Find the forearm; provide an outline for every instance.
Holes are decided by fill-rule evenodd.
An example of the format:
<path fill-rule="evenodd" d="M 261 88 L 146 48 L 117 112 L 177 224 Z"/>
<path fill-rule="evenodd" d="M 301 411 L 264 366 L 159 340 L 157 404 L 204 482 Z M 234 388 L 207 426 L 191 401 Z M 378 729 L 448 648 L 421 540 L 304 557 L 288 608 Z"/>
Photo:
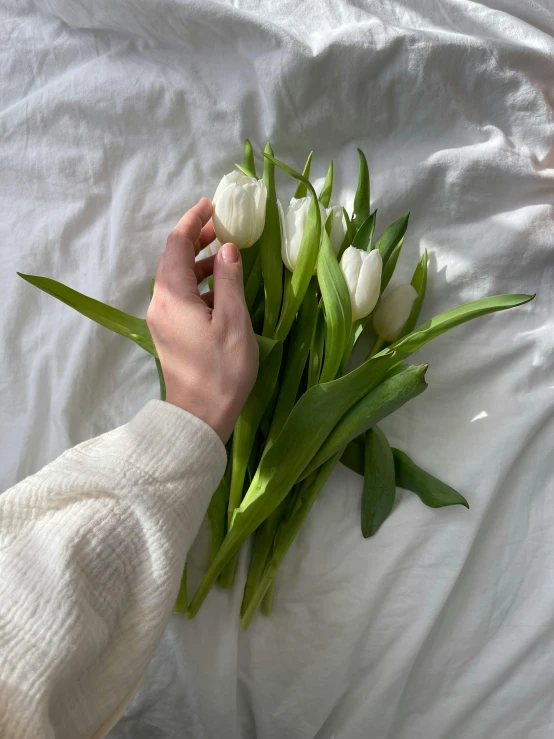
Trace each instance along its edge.
<path fill-rule="evenodd" d="M 0 729 L 1 736 L 48 736 L 48 729 L 58 738 L 90 737 L 116 710 L 140 678 L 171 614 L 186 554 L 225 466 L 225 450 L 217 435 L 202 421 L 169 404 L 152 401 L 128 425 L 71 449 L 46 468 L 0 496 Z"/>

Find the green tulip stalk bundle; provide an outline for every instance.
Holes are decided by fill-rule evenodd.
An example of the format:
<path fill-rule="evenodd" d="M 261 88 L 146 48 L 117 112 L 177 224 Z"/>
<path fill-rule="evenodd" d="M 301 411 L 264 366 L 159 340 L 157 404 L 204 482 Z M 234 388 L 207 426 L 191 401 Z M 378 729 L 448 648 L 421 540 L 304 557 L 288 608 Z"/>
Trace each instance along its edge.
<path fill-rule="evenodd" d="M 194 617 L 214 584 L 231 588 L 240 548 L 252 537 L 250 564 L 241 607 L 242 626 L 246 629 L 259 608 L 267 615 L 271 610 L 276 576 L 283 560 L 335 465 L 340 461 L 364 477 L 361 504 L 361 530 L 364 537 L 372 537 L 392 511 L 397 486 L 415 492 L 427 506 L 469 505 L 460 493 L 421 469 L 403 452 L 390 446 L 378 422 L 426 390 L 426 366 L 407 363 L 410 355 L 441 334 L 474 318 L 527 303 L 533 296 L 523 294 L 490 296 L 452 309 L 418 325 L 427 284 L 427 252 L 419 260 L 410 283 L 387 290 L 404 242 L 409 213 L 392 223 L 375 240 L 376 212 L 370 210 L 370 179 L 365 155 L 359 150 L 358 183 L 351 217 L 341 205 L 330 206 L 333 184 L 332 161 L 319 196 L 310 182 L 311 153 L 302 174 L 275 158 L 269 143 L 263 153 L 263 178 L 258 180 L 252 148 L 247 140 L 243 163 L 221 180 L 213 199 L 213 223 L 219 244 L 232 240 L 242 251 L 246 301 L 258 339 L 260 360 L 257 380 L 237 422 L 230 442 L 227 469 L 207 511 L 211 530 L 211 562 L 195 594 L 188 603 L 185 576 L 175 610 Z M 162 370 L 145 320 L 100 303 L 48 278 L 22 275 L 26 280 L 104 326 L 132 340 L 156 358 L 162 399 L 165 393 Z M 294 198 L 285 211 L 277 197 L 274 168 L 279 167 L 298 182 Z M 353 349 L 360 354 L 362 333 L 373 338 L 373 345 L 364 362 L 351 369 Z"/>

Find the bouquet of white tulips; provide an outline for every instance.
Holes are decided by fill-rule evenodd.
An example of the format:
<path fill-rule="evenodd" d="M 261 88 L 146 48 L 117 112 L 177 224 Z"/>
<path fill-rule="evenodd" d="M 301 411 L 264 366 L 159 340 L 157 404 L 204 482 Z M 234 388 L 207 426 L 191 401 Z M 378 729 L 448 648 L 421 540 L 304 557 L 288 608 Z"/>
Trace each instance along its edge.
<path fill-rule="evenodd" d="M 435 508 L 458 504 L 469 507 L 463 495 L 417 466 L 404 452 L 391 447 L 377 423 L 426 389 L 426 364 L 412 365 L 406 361 L 411 354 L 442 333 L 476 317 L 528 303 L 534 296 L 520 294 L 489 297 L 451 309 L 417 326 L 427 283 L 427 252 L 421 256 L 410 283 L 386 292 L 401 251 L 408 223 L 408 213 L 391 224 L 375 240 L 376 212 L 370 210 L 370 181 L 366 159 L 360 149 L 358 183 L 351 218 L 342 206 L 330 207 L 333 185 L 332 161 L 319 196 L 310 182 L 311 153 L 301 174 L 274 157 L 270 144 L 264 150 L 263 178 L 258 180 L 252 148 L 247 140 L 243 164 L 222 179 L 213 197 L 213 221 L 218 243 L 233 242 L 242 250 L 246 301 L 258 339 L 260 360 L 257 380 L 237 422 L 229 445 L 228 466 L 207 510 L 212 540 L 210 565 L 192 600 L 187 601 L 186 570 L 175 610 L 194 617 L 213 585 L 232 586 L 238 554 L 243 544 L 253 537 L 248 574 L 241 607 L 242 625 L 246 629 L 260 605 L 264 614 L 271 612 L 275 580 L 279 567 L 330 473 L 339 461 L 362 475 L 361 530 L 364 537 L 373 536 L 392 511 L 397 486 L 416 493 L 424 504 Z M 49 278 L 22 275 L 25 279 L 99 323 L 127 337 L 155 357 L 164 399 L 163 375 L 146 322 L 83 295 Z M 277 198 L 274 167 L 280 167 L 299 183 L 286 213 Z M 351 354 L 362 348 L 369 338 L 366 360 L 352 368 Z"/>

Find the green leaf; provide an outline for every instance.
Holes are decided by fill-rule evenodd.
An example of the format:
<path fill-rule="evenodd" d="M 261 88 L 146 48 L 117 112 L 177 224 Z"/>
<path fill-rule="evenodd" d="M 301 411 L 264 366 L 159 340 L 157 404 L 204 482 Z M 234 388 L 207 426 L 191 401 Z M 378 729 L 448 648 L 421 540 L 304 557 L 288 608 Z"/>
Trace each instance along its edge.
<path fill-rule="evenodd" d="M 231 474 L 231 464 L 229 459 L 225 473 L 211 499 L 208 507 L 207 514 L 211 532 L 211 552 L 210 561 L 213 561 L 225 537 L 228 504 Z"/>
<path fill-rule="evenodd" d="M 345 279 L 334 252 L 326 228 L 323 233 L 322 243 L 319 252 L 317 272 L 325 311 L 325 350 L 322 369 L 319 381 L 324 383 L 334 379 L 341 365 L 352 326 L 352 314 L 350 294 Z M 329 227 L 331 215 L 326 223 Z"/>
<path fill-rule="evenodd" d="M 318 304 L 316 295 L 317 281 L 313 278 L 310 284 L 291 331 L 286 360 L 278 399 L 273 416 L 269 433 L 266 443 L 265 450 L 267 451 L 279 435 L 296 402 L 299 387 L 312 342 L 312 337 L 318 314 Z"/>
<path fill-rule="evenodd" d="M 326 331 L 326 326 L 325 315 L 321 300 L 317 312 L 317 319 L 314 327 L 309 356 L 308 377 L 308 389 L 319 383 L 324 354 Z"/>
<path fill-rule="evenodd" d="M 243 270 L 243 282 L 246 287 L 251 271 L 259 257 L 260 249 L 259 241 L 256 241 L 251 247 L 241 250 L 241 255 Z M 213 283 L 210 288 L 213 290 Z"/>
<path fill-rule="evenodd" d="M 288 494 L 296 481 L 338 421 L 357 400 L 379 384 L 384 376 L 397 361 L 392 351 L 390 354 L 369 360 L 341 378 L 328 383 L 317 385 L 310 389 L 299 399 L 272 447 L 264 454 L 255 477 L 239 508 L 235 512 L 230 529 L 216 557 L 203 579 L 189 607 L 189 616 L 193 617 L 200 607 L 210 589 L 229 560 L 233 558 L 242 544 L 275 509 Z"/>
<path fill-rule="evenodd" d="M 188 605 L 187 584 L 187 567 L 186 562 L 183 570 L 182 577 L 178 594 L 176 602 L 174 608 L 174 612 L 178 614 L 186 614 L 188 609 Z"/>
<path fill-rule="evenodd" d="M 385 265 L 403 238 L 407 229 L 410 212 L 402 216 L 386 228 L 378 240 L 375 246 L 381 253 L 384 265 Z"/>
<path fill-rule="evenodd" d="M 331 160 L 329 166 L 324 183 L 323 187 L 320 193 L 319 198 L 320 203 L 326 208 L 328 207 L 331 199 L 333 184 L 333 160 Z"/>
<path fill-rule="evenodd" d="M 288 512 L 291 501 L 292 494 L 280 502 L 282 503 L 268 516 L 256 530 L 252 554 L 242 600 L 241 609 L 241 617 L 245 614 L 262 577 L 267 561 L 273 546 L 275 535 L 283 519 Z"/>
<path fill-rule="evenodd" d="M 155 359 L 155 363 L 158 375 L 159 384 L 160 390 L 160 399 L 165 402 L 166 399 L 166 389 L 165 380 L 162 369 L 160 361 L 157 356 Z M 150 282 L 150 300 L 152 300 L 155 284 L 155 280 L 153 277 Z"/>
<path fill-rule="evenodd" d="M 412 278 L 411 283 L 417 292 L 418 296 L 415 301 L 412 307 L 409 318 L 403 328 L 399 338 L 407 335 L 413 331 L 419 317 L 425 296 L 427 283 L 427 267 L 428 265 L 427 250 L 425 250 L 417 265 Z"/>
<path fill-rule="evenodd" d="M 307 196 L 308 191 L 305 182 L 301 181 L 298 186 L 294 196 L 297 199 L 299 199 Z M 303 170 L 303 178 L 309 179 L 313 155 L 313 151 L 311 151 L 308 156 Z"/>
<path fill-rule="evenodd" d="M 348 444 L 340 459 L 341 463 L 353 471 L 362 476 L 364 475 L 364 445 L 361 441 L 361 437 L 357 437 Z"/>
<path fill-rule="evenodd" d="M 519 306 L 532 301 L 535 295 L 515 294 L 504 294 L 480 299 L 454 308 L 439 314 L 417 328 L 406 336 L 392 344 L 390 348 L 396 349 L 400 360 L 407 357 L 433 339 L 453 328 L 473 319 L 498 311 L 504 310 Z"/>
<path fill-rule="evenodd" d="M 417 466 L 405 453 L 397 449 L 392 448 L 396 475 L 396 486 L 408 490 L 417 494 L 425 505 L 434 508 L 438 508 L 451 505 L 462 505 L 469 509 L 468 501 L 457 491 Z"/>
<path fill-rule="evenodd" d="M 281 314 L 275 334 L 277 340 L 284 341 L 288 334 L 300 306 L 306 293 L 316 265 L 321 239 L 321 232 L 322 228 L 320 208 L 314 188 L 306 177 L 264 151 L 264 156 L 292 176 L 305 184 L 312 196 L 296 265 L 290 281 L 286 290 Z"/>
<path fill-rule="evenodd" d="M 256 304 L 256 299 L 261 286 L 262 286 L 262 260 L 261 255 L 258 251 L 257 257 L 252 266 L 249 272 L 249 275 L 244 288 L 245 301 L 250 315 L 252 315 Z M 243 252 L 250 251 L 248 250 L 243 250 Z"/>
<path fill-rule="evenodd" d="M 256 437 L 256 433 L 268 404 L 271 400 L 278 376 L 282 358 L 282 344 L 260 336 L 259 341 L 260 354 L 258 374 L 255 385 L 244 405 L 233 431 L 231 481 L 230 486 L 228 508 L 228 526 L 230 526 L 235 510 L 241 503 L 249 460 Z M 221 581 L 222 587 L 230 587 L 233 581 L 235 568 L 233 564 L 226 572 Z"/>
<path fill-rule="evenodd" d="M 366 158 L 361 149 L 357 149 L 359 160 L 359 168 L 358 183 L 354 201 L 354 210 L 352 216 L 352 224 L 354 236 L 368 217 L 370 213 L 370 182 L 369 171 Z"/>
<path fill-rule="evenodd" d="M 352 245 L 353 246 L 363 251 L 370 251 L 371 249 L 373 235 L 375 227 L 376 215 L 377 211 L 374 211 L 364 222 L 360 227 L 353 240 Z"/>
<path fill-rule="evenodd" d="M 249 170 L 242 165 L 235 162 L 234 166 L 244 175 L 246 176 L 250 176 L 249 171 Z"/>
<path fill-rule="evenodd" d="M 265 296 L 265 306 L 263 336 L 273 337 L 280 312 L 283 293 L 283 264 L 281 254 L 281 232 L 275 184 L 275 166 L 269 159 L 265 159 L 263 178 L 267 191 L 266 212 L 264 229 L 260 239 L 261 268 L 263 277 Z M 268 141 L 264 151 L 272 156 L 273 151 Z"/>
<path fill-rule="evenodd" d="M 246 138 L 244 149 L 244 157 L 242 171 L 250 177 L 257 178 L 253 151 L 250 140 Z"/>
<path fill-rule="evenodd" d="M 244 482 L 249 458 L 256 432 L 266 408 L 272 396 L 277 380 L 282 358 L 282 344 L 263 337 L 258 337 L 259 349 L 259 367 L 256 382 L 243 408 L 235 426 L 233 434 L 232 459 L 232 473 L 229 500 L 229 524 L 235 509 L 241 503 Z"/>
<path fill-rule="evenodd" d="M 145 320 L 131 315 L 82 294 L 50 278 L 23 274 L 18 272 L 17 274 L 25 280 L 99 324 L 133 341 L 149 353 L 157 357 L 157 353 Z"/>
<path fill-rule="evenodd" d="M 359 435 L 399 408 L 411 399 L 422 393 L 426 388 L 425 374 L 427 370 L 427 364 L 416 366 L 410 365 L 402 372 L 387 378 L 377 387 L 368 392 L 342 416 L 311 461 L 306 467 L 298 479 L 303 479 L 314 471 L 339 450 Z"/>
<path fill-rule="evenodd" d="M 361 526 L 363 537 L 367 538 L 374 535 L 391 512 L 394 504 L 396 487 L 395 478 L 395 465 L 392 452 L 386 437 L 378 427 L 375 426 L 366 432 L 365 439 L 364 464 L 364 484 L 362 496 L 361 517 Z"/>
<path fill-rule="evenodd" d="M 345 220 L 346 225 L 346 229 L 345 236 L 337 254 L 337 260 L 340 262 L 342 256 L 347 247 L 352 244 L 353 238 L 353 231 L 351 222 L 347 212 L 343 206 L 343 212 Z"/>
<path fill-rule="evenodd" d="M 404 243 L 404 239 L 401 239 L 400 241 L 394 249 L 383 268 L 380 290 L 382 294 L 388 285 L 396 267 L 398 259 Z"/>
<path fill-rule="evenodd" d="M 271 557 L 255 590 L 251 595 L 245 608 L 241 609 L 241 629 L 247 629 L 260 603 L 273 582 L 281 564 L 292 543 L 302 527 L 314 503 L 337 463 L 342 452 L 339 452 L 303 483 L 297 490 L 287 516 L 281 521 L 276 533 Z"/>

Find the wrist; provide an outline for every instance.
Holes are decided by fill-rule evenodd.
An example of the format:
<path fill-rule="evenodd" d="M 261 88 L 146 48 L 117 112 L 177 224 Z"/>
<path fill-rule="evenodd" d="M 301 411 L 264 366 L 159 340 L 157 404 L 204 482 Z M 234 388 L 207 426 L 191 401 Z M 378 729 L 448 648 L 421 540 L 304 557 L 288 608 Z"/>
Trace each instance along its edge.
<path fill-rule="evenodd" d="M 204 422 L 214 430 L 221 440 L 225 445 L 231 435 L 236 420 L 231 401 L 227 399 L 219 399 L 219 402 L 206 399 L 207 393 L 203 393 L 202 396 L 190 397 L 177 393 L 171 393 L 169 390 L 166 395 L 166 402 L 176 406 L 195 416 Z"/>

